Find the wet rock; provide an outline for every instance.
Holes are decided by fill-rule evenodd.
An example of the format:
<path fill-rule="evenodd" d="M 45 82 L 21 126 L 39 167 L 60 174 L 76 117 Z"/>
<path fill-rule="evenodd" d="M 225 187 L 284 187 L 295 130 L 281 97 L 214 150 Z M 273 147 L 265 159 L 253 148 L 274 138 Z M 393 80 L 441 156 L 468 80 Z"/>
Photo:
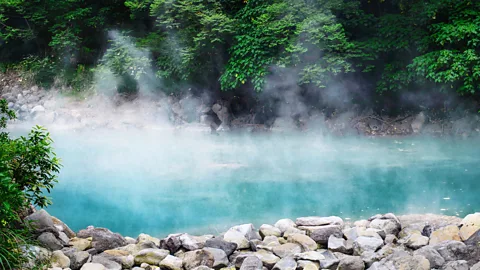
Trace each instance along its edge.
<path fill-rule="evenodd" d="M 99 256 L 94 256 L 92 259 L 92 263 L 97 263 L 102 265 L 108 270 L 122 270 L 122 265 L 114 261 L 110 260 L 105 257 Z"/>
<path fill-rule="evenodd" d="M 317 249 L 317 244 L 314 240 L 307 236 L 302 234 L 292 234 L 290 235 L 289 235 L 287 240 L 288 242 L 297 244 L 301 246 L 304 251 L 312 251 Z"/>
<path fill-rule="evenodd" d="M 313 216 L 309 217 L 303 217 L 297 218 L 296 222 L 295 222 L 297 226 L 317 226 L 332 225 L 336 225 L 343 226 L 344 224 L 343 220 L 339 217 L 334 216 L 326 217 L 318 217 Z"/>
<path fill-rule="evenodd" d="M 85 238 L 79 238 L 75 237 L 71 239 L 70 238 L 69 245 L 70 245 L 74 247 L 80 251 L 83 251 L 88 249 L 92 247 L 91 246 L 92 238 L 88 238 L 84 239 Z"/>
<path fill-rule="evenodd" d="M 296 270 L 297 266 L 297 264 L 295 260 L 291 257 L 286 257 L 284 258 L 283 258 L 274 265 L 273 270 Z"/>
<path fill-rule="evenodd" d="M 114 233 L 109 230 L 105 228 L 95 228 L 92 226 L 88 228 L 80 231 L 77 235 L 77 237 L 82 238 L 87 238 L 92 237 L 92 247 L 99 252 L 102 252 L 109 249 L 115 249 L 115 248 L 127 245 L 126 241 L 120 234 Z"/>
<path fill-rule="evenodd" d="M 374 252 L 384 245 L 383 241 L 377 238 L 371 237 L 366 237 L 363 236 L 359 237 L 354 241 L 353 246 L 354 255 L 361 255 L 365 252 L 367 251 Z"/>
<path fill-rule="evenodd" d="M 81 268 L 81 270 L 109 270 L 106 267 L 101 264 L 97 263 L 88 263 L 84 264 Z"/>
<path fill-rule="evenodd" d="M 460 241 L 461 239 L 459 234 L 460 232 L 457 226 L 453 225 L 449 225 L 444 227 L 437 230 L 433 231 L 430 237 L 430 240 L 429 244 L 431 245 L 435 245 L 441 242 L 451 240 Z"/>
<path fill-rule="evenodd" d="M 214 258 L 214 262 L 213 267 L 215 269 L 219 269 L 227 266 L 229 263 L 228 257 L 224 251 L 220 249 L 214 248 L 205 247 L 204 250 L 211 253 L 212 254 Z"/>
<path fill-rule="evenodd" d="M 171 234 L 166 238 L 162 240 L 160 246 L 162 249 L 166 249 L 170 251 L 170 253 L 174 254 L 176 252 L 181 248 L 182 244 L 182 243 L 180 239 L 181 234 Z"/>
<path fill-rule="evenodd" d="M 337 270 L 363 270 L 365 269 L 365 265 L 363 261 L 360 257 L 354 256 L 345 256 L 344 258 L 340 259 L 340 261 L 338 265 Z"/>
<path fill-rule="evenodd" d="M 79 269 L 86 263 L 90 260 L 91 256 L 88 252 L 84 251 L 78 251 L 77 249 L 73 248 L 66 248 L 62 249 L 62 251 L 70 260 L 70 268 L 73 270 L 77 270 Z"/>
<path fill-rule="evenodd" d="M 43 246 L 53 251 L 62 249 L 64 247 L 63 246 L 60 241 L 56 238 L 54 234 L 50 232 L 44 232 L 46 233 L 42 233 L 37 239 Z"/>
<path fill-rule="evenodd" d="M 428 259 L 432 268 L 439 268 L 445 264 L 445 259 L 431 246 L 425 246 L 413 252 L 414 255 L 419 255 L 423 256 L 427 259 Z"/>
<path fill-rule="evenodd" d="M 327 245 L 330 235 L 333 235 L 337 237 L 343 237 L 343 234 L 339 225 L 327 225 L 325 226 L 319 226 L 312 228 L 310 233 L 309 236 L 317 243 L 323 245 Z"/>
<path fill-rule="evenodd" d="M 183 265 L 186 270 L 189 270 L 194 268 L 198 266 L 206 266 L 210 268 L 212 268 L 214 264 L 215 260 L 213 254 L 205 250 L 194 250 L 196 251 L 192 251 L 186 252 L 183 256 Z"/>
<path fill-rule="evenodd" d="M 271 269 L 280 259 L 280 258 L 276 256 L 271 252 L 264 250 L 261 249 L 254 253 L 255 257 L 256 256 L 262 261 L 263 265 L 269 269 Z"/>
<path fill-rule="evenodd" d="M 267 236 L 273 236 L 280 237 L 282 233 L 280 229 L 271 225 L 265 224 L 264 224 L 260 226 L 259 232 L 260 234 L 263 238 Z"/>
<path fill-rule="evenodd" d="M 205 247 L 216 248 L 223 250 L 226 254 L 228 256 L 229 256 L 237 249 L 237 245 L 236 243 L 228 242 L 219 238 L 211 238 L 213 239 L 208 239 L 205 243 Z"/>
<path fill-rule="evenodd" d="M 467 254 L 467 247 L 464 243 L 457 241 L 449 240 L 451 241 L 444 241 L 432 247 L 448 262 L 449 261 L 461 260 L 465 258 Z"/>
<path fill-rule="evenodd" d="M 279 246 L 273 247 L 273 253 L 279 257 L 282 258 L 290 256 L 292 256 L 297 253 L 301 253 L 302 251 L 302 249 L 300 245 L 292 243 L 287 243 Z"/>
<path fill-rule="evenodd" d="M 471 237 L 474 233 L 480 230 L 480 212 L 476 213 L 467 215 L 463 220 L 462 219 L 460 231 L 459 233 L 462 240 L 464 241 Z"/>
<path fill-rule="evenodd" d="M 69 268 L 70 266 L 70 259 L 66 256 L 64 255 L 62 251 L 58 250 L 57 250 L 53 252 L 51 258 L 51 265 L 52 267 Z"/>
<path fill-rule="evenodd" d="M 263 266 L 262 262 L 258 257 L 254 256 L 248 256 L 248 257 L 244 259 L 242 264 L 241 265 L 240 270 L 263 270 Z"/>
<path fill-rule="evenodd" d="M 297 227 L 295 223 L 295 222 L 290 219 L 281 219 L 277 221 L 274 226 L 280 230 L 283 234 L 287 229 Z"/>
<path fill-rule="evenodd" d="M 414 233 L 409 236 L 407 242 L 406 241 L 406 246 L 412 249 L 418 249 L 424 246 L 428 245 L 429 239 L 428 237 L 422 235 L 418 232 L 419 233 Z"/>
<path fill-rule="evenodd" d="M 171 255 L 168 255 L 166 258 L 161 261 L 159 265 L 161 269 L 174 270 L 182 270 L 183 264 L 183 263 L 182 259 L 176 257 Z"/>
<path fill-rule="evenodd" d="M 140 243 L 148 241 L 153 242 L 156 246 L 160 246 L 160 239 L 153 237 L 147 234 L 143 234 L 143 233 L 139 235 L 136 240 L 136 243 Z"/>
<path fill-rule="evenodd" d="M 468 261 L 462 260 L 458 260 L 460 261 L 455 261 L 447 262 L 442 268 L 442 270 L 469 270 L 469 266 L 467 262 Z"/>
<path fill-rule="evenodd" d="M 145 250 L 140 250 L 134 257 L 135 264 L 138 265 L 145 263 L 152 265 L 157 265 L 170 254 L 168 250 L 160 249 L 143 249 Z"/>

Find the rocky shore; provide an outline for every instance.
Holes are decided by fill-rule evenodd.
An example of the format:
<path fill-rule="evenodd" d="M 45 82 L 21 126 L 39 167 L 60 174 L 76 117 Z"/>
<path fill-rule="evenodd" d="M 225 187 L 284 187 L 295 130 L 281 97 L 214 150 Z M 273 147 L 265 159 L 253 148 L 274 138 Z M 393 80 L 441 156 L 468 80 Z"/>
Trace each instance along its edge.
<path fill-rule="evenodd" d="M 214 100 L 208 97 L 196 97 L 188 94 L 182 97 L 153 94 L 141 95 L 134 100 L 125 100 L 117 95 L 109 95 L 97 93 L 84 98 L 68 96 L 60 89 L 46 90 L 36 86 L 27 87 L 22 84 L 19 77 L 12 76 L 4 78 L 0 77 L 0 98 L 6 99 L 10 108 L 16 111 L 19 121 L 16 123 L 40 124 L 49 128 L 56 127 L 66 129 L 129 129 L 133 128 L 148 129 L 155 129 L 168 127 L 189 129 L 207 132 L 235 131 L 260 132 L 310 131 L 330 133 L 336 135 L 399 136 L 418 134 L 433 136 L 452 136 L 468 137 L 480 135 L 480 114 L 470 113 L 461 108 L 460 113 L 453 113 L 449 116 L 438 117 L 438 113 L 428 110 L 404 113 L 395 117 L 378 115 L 370 109 L 363 109 L 353 106 L 348 110 L 327 113 L 321 110 L 302 111 L 302 113 L 293 112 L 288 115 L 269 117 L 252 112 L 237 112 L 230 100 Z"/>
<path fill-rule="evenodd" d="M 36 256 L 25 268 L 40 264 L 51 270 L 119 270 L 123 269 L 146 270 L 236 270 L 312 270 L 327 269 L 350 270 L 370 269 L 375 270 L 439 269 L 450 270 L 480 270 L 480 213 L 470 214 L 463 218 L 435 215 L 431 214 L 396 216 L 391 213 L 373 216 L 367 220 L 348 222 L 339 217 L 300 217 L 295 220 L 281 219 L 272 225 L 264 224 L 257 229 L 251 224 L 238 225 L 219 235 L 207 235 L 195 236 L 187 234 L 172 234 L 162 239 L 141 233 L 137 238 L 124 237 L 105 228 L 98 228 L 91 226 L 76 233 L 60 220 L 51 216 L 44 210 L 40 210 L 27 217 L 36 230 L 37 239 L 41 246 L 25 247 Z"/>

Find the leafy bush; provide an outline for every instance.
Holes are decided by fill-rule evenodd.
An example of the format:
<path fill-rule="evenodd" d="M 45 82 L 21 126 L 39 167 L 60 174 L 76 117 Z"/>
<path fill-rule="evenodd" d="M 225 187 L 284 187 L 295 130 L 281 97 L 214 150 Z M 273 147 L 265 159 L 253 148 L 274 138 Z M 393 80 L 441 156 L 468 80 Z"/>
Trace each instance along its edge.
<path fill-rule="evenodd" d="M 42 58 L 35 56 L 29 56 L 19 63 L 18 68 L 22 74 L 22 77 L 26 79 L 28 83 L 35 84 L 44 87 L 49 87 L 53 85 L 54 81 L 59 69 L 55 60 L 49 57 Z"/>
<path fill-rule="evenodd" d="M 52 140 L 44 128 L 36 126 L 28 136 L 11 139 L 5 130 L 8 120 L 15 119 L 15 114 L 9 109 L 5 100 L 0 100 L 0 266 L 4 269 L 20 269 L 23 263 L 27 262 L 29 254 L 24 253 L 22 247 L 33 242 L 27 226 L 22 223 L 23 212 L 32 204 L 43 208 L 51 203 L 43 193 L 45 189 L 48 193 L 57 181 L 57 174 L 60 168 L 60 162 L 53 151 L 52 146 Z"/>

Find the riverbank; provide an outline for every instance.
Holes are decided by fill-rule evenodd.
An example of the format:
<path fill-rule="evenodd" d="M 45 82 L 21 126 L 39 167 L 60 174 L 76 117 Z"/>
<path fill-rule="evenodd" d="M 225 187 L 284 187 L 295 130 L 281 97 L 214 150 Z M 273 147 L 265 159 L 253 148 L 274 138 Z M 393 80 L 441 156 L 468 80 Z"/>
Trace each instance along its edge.
<path fill-rule="evenodd" d="M 446 108 L 442 111 L 425 108 L 419 111 L 406 111 L 393 116 L 379 115 L 370 109 L 352 105 L 348 110 L 304 109 L 298 112 L 280 105 L 278 113 L 267 117 L 259 113 L 239 111 L 231 100 L 217 99 L 207 96 L 196 96 L 187 94 L 182 96 L 167 96 L 161 93 L 141 93 L 134 99 L 125 99 L 117 94 L 96 92 L 85 95 L 71 95 L 69 91 L 64 89 L 52 89 L 46 90 L 36 86 L 27 87 L 22 82 L 21 77 L 10 76 L 2 79 L 0 97 L 8 100 L 8 106 L 17 113 L 18 119 L 13 125 L 43 125 L 50 128 L 77 130 L 106 128 L 115 130 L 136 129 L 161 129 L 168 128 L 193 130 L 208 133 L 231 131 L 248 132 L 268 132 L 311 131 L 342 136 L 347 135 L 382 136 L 403 136 L 414 135 L 471 137 L 480 135 L 480 115 L 465 109 L 460 106 L 456 109 Z"/>
<path fill-rule="evenodd" d="M 187 234 L 171 234 L 164 238 L 158 238 L 145 234 L 141 234 L 135 238 L 125 237 L 104 228 L 98 228 L 91 226 L 76 233 L 60 220 L 51 216 L 44 210 L 40 210 L 26 218 L 35 224 L 37 239 L 43 247 L 29 247 L 37 259 L 54 270 L 66 269 L 79 270 L 119 270 L 124 269 L 147 270 L 159 269 L 166 270 L 194 270 L 222 269 L 259 270 L 272 269 L 276 270 L 361 269 L 435 269 L 480 270 L 480 213 L 471 214 L 462 218 L 429 214 L 396 216 L 393 214 L 375 215 L 366 220 L 346 221 L 339 217 L 300 217 L 295 220 L 281 219 L 272 225 L 264 224 L 257 230 L 251 223 L 235 226 L 220 234 L 195 236 Z"/>

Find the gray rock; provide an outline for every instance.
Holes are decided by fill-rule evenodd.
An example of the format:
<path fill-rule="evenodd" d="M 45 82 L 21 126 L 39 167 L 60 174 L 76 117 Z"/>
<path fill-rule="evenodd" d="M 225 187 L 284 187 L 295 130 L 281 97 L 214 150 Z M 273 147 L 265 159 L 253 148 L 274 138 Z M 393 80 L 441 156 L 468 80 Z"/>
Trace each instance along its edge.
<path fill-rule="evenodd" d="M 81 270 L 109 270 L 106 267 L 101 264 L 95 263 L 87 263 L 82 266 Z"/>
<path fill-rule="evenodd" d="M 336 269 L 337 265 L 338 267 L 339 260 L 333 253 L 327 250 L 321 253 L 325 258 L 325 259 L 320 260 L 320 268 L 323 269 Z"/>
<path fill-rule="evenodd" d="M 365 269 L 365 265 L 363 261 L 360 257 L 354 256 L 345 256 L 344 258 L 340 259 L 340 261 L 338 265 L 337 270 L 363 270 Z"/>
<path fill-rule="evenodd" d="M 328 240 L 328 249 L 334 252 L 338 252 L 347 254 L 351 254 L 352 252 L 352 246 L 348 246 L 347 248 L 347 242 L 346 240 L 342 238 L 336 237 L 334 235 L 330 235 L 329 239 Z"/>
<path fill-rule="evenodd" d="M 423 256 L 429 260 L 431 267 L 435 268 L 439 268 L 445 264 L 445 259 L 431 246 L 425 246 L 413 252 L 414 255 L 419 255 Z"/>
<path fill-rule="evenodd" d="M 225 241 L 219 238 L 211 238 L 213 239 L 208 239 L 205 243 L 205 247 L 213 248 L 217 248 L 222 250 L 227 254 L 225 255 L 230 256 L 237 248 L 237 244 L 235 243 Z"/>
<path fill-rule="evenodd" d="M 229 263 L 228 257 L 224 251 L 220 249 L 214 248 L 205 247 L 204 250 L 211 253 L 212 254 L 214 258 L 214 262 L 213 267 L 215 269 L 219 269 L 227 266 Z"/>
<path fill-rule="evenodd" d="M 77 270 L 79 269 L 86 263 L 91 259 L 91 255 L 88 252 L 84 251 L 78 251 L 77 249 L 73 248 L 66 248 L 62 249 L 62 251 L 70 260 L 70 268 L 73 270 Z"/>
<path fill-rule="evenodd" d="M 267 236 L 273 236 L 280 237 L 282 233 L 280 229 L 271 225 L 265 224 L 264 224 L 260 226 L 259 232 L 262 238 L 266 237 Z"/>
<path fill-rule="evenodd" d="M 479 262 L 473 265 L 470 269 L 471 270 L 480 270 L 480 260 Z"/>
<path fill-rule="evenodd" d="M 296 226 L 295 222 L 290 219 L 281 219 L 276 222 L 274 226 L 280 230 L 283 234 L 287 229 L 291 228 L 295 228 Z"/>
<path fill-rule="evenodd" d="M 296 270 L 297 266 L 297 264 L 295 260 L 291 257 L 286 257 L 284 258 L 283 258 L 274 265 L 273 270 Z"/>
<path fill-rule="evenodd" d="M 398 235 L 398 234 L 401 230 L 401 225 L 397 218 L 396 217 L 394 218 L 389 218 L 391 219 L 383 218 L 379 218 L 375 219 L 370 222 L 370 227 L 375 229 L 382 230 L 385 234 L 389 234 Z"/>
<path fill-rule="evenodd" d="M 102 265 L 108 270 L 122 270 L 122 268 L 121 264 L 118 263 L 101 256 L 94 256 L 92 259 L 92 263 L 97 263 Z"/>
<path fill-rule="evenodd" d="M 136 265 L 141 265 L 139 264 L 146 263 L 152 265 L 157 265 L 170 254 L 168 250 L 160 249 L 153 249 L 151 248 L 149 249 L 140 250 L 135 256 L 134 254 L 134 260 Z"/>
<path fill-rule="evenodd" d="M 395 235 L 391 234 L 387 234 L 385 238 L 385 244 L 396 244 L 398 242 L 398 238 Z"/>
<path fill-rule="evenodd" d="M 225 102 L 220 101 L 218 102 L 212 106 L 212 110 L 218 117 L 224 126 L 228 126 L 230 123 L 231 118 L 230 117 L 230 113 L 228 108 L 228 104 Z"/>
<path fill-rule="evenodd" d="M 240 270 L 263 270 L 263 266 L 262 262 L 258 257 L 254 256 L 247 256 L 243 261 L 241 265 Z"/>
<path fill-rule="evenodd" d="M 277 246 L 276 246 L 272 249 L 274 254 L 281 258 L 292 256 L 297 253 L 301 253 L 302 251 L 302 249 L 300 245 L 292 243 L 288 243 Z"/>
<path fill-rule="evenodd" d="M 190 251 L 199 249 L 203 247 L 203 245 L 192 236 L 188 234 L 183 234 L 180 236 L 180 240 L 182 244 L 182 247 Z"/>
<path fill-rule="evenodd" d="M 246 258 L 251 256 L 255 256 L 255 253 L 250 251 L 235 251 L 230 257 L 229 255 L 229 260 L 236 268 L 240 268 L 243 262 Z"/>
<path fill-rule="evenodd" d="M 192 251 L 186 252 L 183 256 L 183 265 L 186 270 L 189 270 L 199 266 L 206 266 L 210 268 L 212 268 L 214 264 L 215 260 L 213 254 L 205 250 L 194 250 L 196 251 Z"/>
<path fill-rule="evenodd" d="M 108 260 L 113 261 L 119 264 L 125 269 L 129 269 L 133 267 L 134 263 L 134 256 L 129 254 L 127 251 L 117 250 L 108 250 L 94 257 L 103 257 Z"/>
<path fill-rule="evenodd" d="M 296 222 L 295 222 L 297 226 L 317 226 L 332 225 L 336 225 L 343 226 L 344 224 L 343 220 L 339 217 L 334 216 L 326 217 L 318 217 L 313 216 L 309 217 L 305 217 L 297 218 Z"/>
<path fill-rule="evenodd" d="M 306 251 L 308 252 L 298 253 L 294 254 L 294 258 L 298 260 L 302 260 L 317 261 L 325 260 L 326 259 L 324 255 L 320 252 L 316 251 Z"/>
<path fill-rule="evenodd" d="M 463 243 L 459 241 L 450 240 L 448 241 L 444 241 L 432 247 L 448 262 L 449 261 L 463 260 L 467 255 L 467 246 Z"/>
<path fill-rule="evenodd" d="M 42 233 L 37 239 L 43 246 L 53 251 L 62 249 L 64 247 L 63 246 L 60 241 L 56 238 L 54 234 L 50 232 L 44 232 L 46 233 Z"/>
<path fill-rule="evenodd" d="M 80 231 L 76 236 L 80 238 L 85 238 L 92 237 L 92 247 L 99 252 L 102 252 L 109 249 L 113 249 L 127 245 L 126 240 L 120 234 L 114 233 L 107 229 L 103 228 L 98 228 L 90 227 Z"/>
<path fill-rule="evenodd" d="M 30 221 L 30 223 L 35 230 L 37 232 L 52 231 L 56 231 L 52 218 L 44 209 L 42 209 L 30 215 L 24 220 L 29 221 Z"/>
<path fill-rule="evenodd" d="M 365 252 L 368 251 L 374 252 L 384 245 L 383 241 L 377 238 L 371 237 L 366 237 L 363 236 L 359 237 L 354 241 L 353 246 L 354 255 L 361 255 Z"/>
<path fill-rule="evenodd" d="M 331 235 L 333 235 L 337 237 L 343 237 L 343 234 L 341 230 L 341 227 L 337 225 L 328 225 L 324 226 L 320 226 L 316 227 L 311 231 L 309 236 L 316 242 L 322 245 L 326 245 L 328 244 L 328 240 Z"/>
<path fill-rule="evenodd" d="M 250 243 L 248 239 L 240 232 L 239 231 L 230 229 L 230 230 L 227 231 L 224 236 L 224 240 L 228 242 L 234 243 L 237 245 L 237 249 L 249 249 L 250 247 Z"/>
<path fill-rule="evenodd" d="M 422 112 L 420 112 L 413 120 L 411 124 L 411 127 L 414 133 L 420 133 L 426 121 L 426 117 L 424 113 Z"/>
<path fill-rule="evenodd" d="M 180 239 L 181 234 L 171 234 L 166 238 L 162 240 L 161 241 L 160 247 L 163 249 L 166 249 L 170 251 L 170 253 L 174 254 L 175 253 L 181 248 L 182 244 L 181 240 Z"/>
<path fill-rule="evenodd" d="M 252 240 L 256 239 L 258 240 L 262 240 L 259 233 L 256 231 L 253 225 L 254 224 L 245 224 L 241 225 L 238 225 L 233 227 L 228 230 L 231 231 L 235 231 L 239 232 L 248 240 Z"/>
<path fill-rule="evenodd" d="M 442 270 L 469 270 L 469 266 L 467 262 L 468 261 L 462 260 L 458 260 L 460 261 L 451 261 L 445 264 L 442 268 Z"/>
<path fill-rule="evenodd" d="M 69 243 L 70 241 L 68 236 L 62 231 L 60 231 L 58 235 L 58 239 L 60 240 L 62 245 L 65 246 L 69 245 Z"/>

